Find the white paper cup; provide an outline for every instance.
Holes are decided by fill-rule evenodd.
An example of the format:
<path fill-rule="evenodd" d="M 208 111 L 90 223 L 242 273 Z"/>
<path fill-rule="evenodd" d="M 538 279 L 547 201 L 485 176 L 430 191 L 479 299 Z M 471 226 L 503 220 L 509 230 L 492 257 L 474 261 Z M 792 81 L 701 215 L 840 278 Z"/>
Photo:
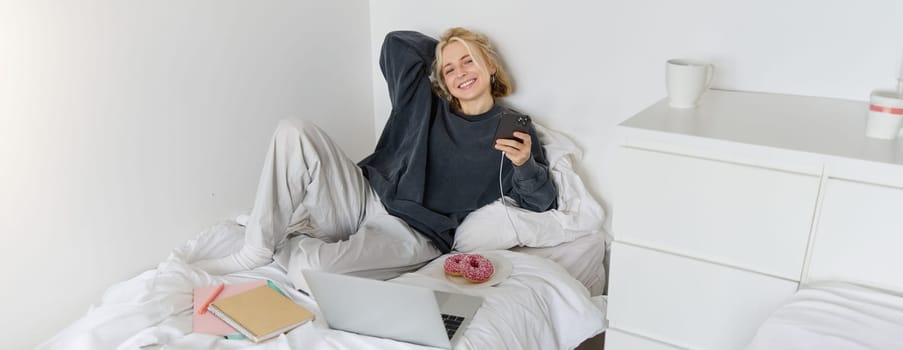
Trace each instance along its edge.
<path fill-rule="evenodd" d="M 705 62 L 687 59 L 672 59 L 667 61 L 666 66 L 666 83 L 669 100 L 669 105 L 674 108 L 692 108 L 696 107 L 700 98 L 706 90 L 710 87 L 714 74 L 714 65 Z"/>
<path fill-rule="evenodd" d="M 896 91 L 886 90 L 874 90 L 871 95 L 866 127 L 866 136 L 879 139 L 895 139 L 903 121 L 903 96 L 900 96 Z"/>

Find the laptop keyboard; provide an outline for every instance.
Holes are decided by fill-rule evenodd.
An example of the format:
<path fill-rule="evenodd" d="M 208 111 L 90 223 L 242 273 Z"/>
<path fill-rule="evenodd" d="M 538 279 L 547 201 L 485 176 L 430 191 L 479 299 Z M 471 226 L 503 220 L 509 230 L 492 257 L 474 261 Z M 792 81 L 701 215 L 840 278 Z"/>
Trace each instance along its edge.
<path fill-rule="evenodd" d="M 443 323 L 447 332 L 448 338 L 451 339 L 457 330 L 460 326 L 464 319 L 464 317 L 446 314 L 442 314 Z"/>

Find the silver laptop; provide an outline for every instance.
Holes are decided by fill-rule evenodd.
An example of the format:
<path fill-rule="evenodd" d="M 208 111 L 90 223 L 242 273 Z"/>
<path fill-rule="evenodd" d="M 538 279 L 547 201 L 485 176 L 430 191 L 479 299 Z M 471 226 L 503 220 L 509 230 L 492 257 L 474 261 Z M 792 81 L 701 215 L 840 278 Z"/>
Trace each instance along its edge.
<path fill-rule="evenodd" d="M 435 291 L 425 288 L 396 283 L 349 276 L 312 270 L 304 270 L 303 274 L 319 307 L 330 328 L 435 347 L 450 349 L 454 346 L 484 300 L 479 297 Z"/>

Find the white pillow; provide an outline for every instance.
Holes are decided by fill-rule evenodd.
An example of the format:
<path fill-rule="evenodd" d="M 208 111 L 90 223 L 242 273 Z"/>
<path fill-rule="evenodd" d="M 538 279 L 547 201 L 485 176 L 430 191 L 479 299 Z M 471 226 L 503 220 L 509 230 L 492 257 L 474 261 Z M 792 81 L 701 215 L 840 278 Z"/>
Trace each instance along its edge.
<path fill-rule="evenodd" d="M 546 247 L 572 241 L 584 235 L 603 232 L 604 210 L 586 189 L 581 178 L 575 172 L 572 165 L 577 159 L 582 158 L 582 153 L 570 139 L 562 134 L 534 123 L 550 164 L 550 174 L 558 189 L 558 209 L 537 213 L 517 207 L 510 198 L 505 198 L 508 204 L 507 209 L 501 199 L 470 213 L 456 230 L 454 249 L 465 252 L 494 249 L 506 249 L 517 246 Z"/>

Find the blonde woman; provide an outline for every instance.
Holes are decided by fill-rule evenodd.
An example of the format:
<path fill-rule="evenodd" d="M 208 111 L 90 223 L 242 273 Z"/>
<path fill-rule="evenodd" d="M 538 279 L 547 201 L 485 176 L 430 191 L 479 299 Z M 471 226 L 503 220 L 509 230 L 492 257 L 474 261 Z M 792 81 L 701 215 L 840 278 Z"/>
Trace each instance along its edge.
<path fill-rule="evenodd" d="M 277 129 L 264 167 L 242 249 L 226 257 L 195 263 L 210 273 L 227 273 L 264 265 L 274 259 L 285 269 L 297 288 L 307 290 L 301 270 L 316 269 L 386 280 L 417 268 L 453 248 L 455 229 L 473 211 L 502 197 L 500 191 L 528 210 L 541 211 L 556 208 L 557 191 L 549 175 L 547 162 L 532 125 L 527 133 L 515 133 L 516 140 L 494 138 L 501 114 L 512 111 L 495 100 L 512 92 L 511 82 L 490 42 L 484 35 L 461 28 L 451 28 L 438 40 L 417 32 L 400 31 L 387 34 L 381 50 L 380 66 L 387 83 L 393 109 L 373 153 L 355 164 L 315 125 L 285 121 Z"/>

